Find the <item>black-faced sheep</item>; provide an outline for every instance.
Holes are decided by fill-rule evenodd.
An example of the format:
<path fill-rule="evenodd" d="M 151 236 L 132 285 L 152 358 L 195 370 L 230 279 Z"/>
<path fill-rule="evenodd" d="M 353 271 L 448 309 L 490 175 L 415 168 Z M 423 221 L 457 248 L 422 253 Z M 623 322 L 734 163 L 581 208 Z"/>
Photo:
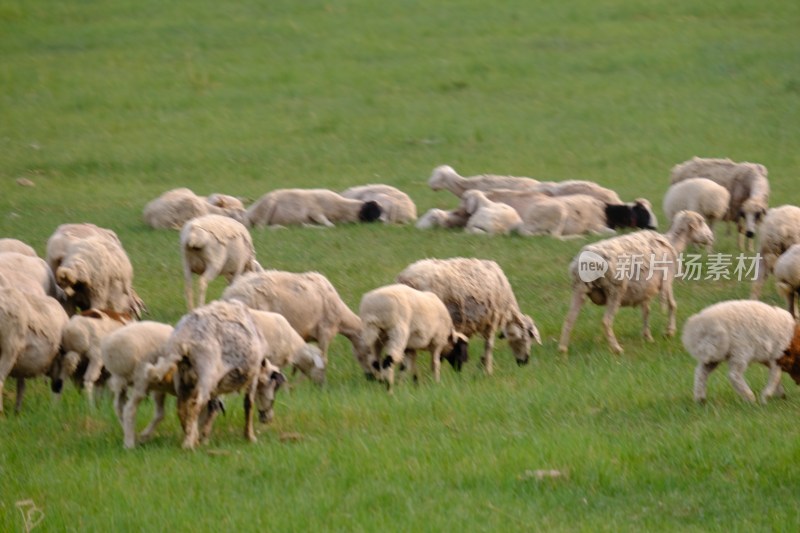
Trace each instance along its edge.
<path fill-rule="evenodd" d="M 784 205 L 769 210 L 759 230 L 759 253 L 758 272 L 756 278 L 753 282 L 751 289 L 750 298 L 759 299 L 764 284 L 769 275 L 773 270 L 776 262 L 781 255 L 793 245 L 800 243 L 800 207 L 789 205 Z"/>
<path fill-rule="evenodd" d="M 778 362 L 790 345 L 796 328 L 794 318 L 786 310 L 754 300 L 734 300 L 717 303 L 704 309 L 687 320 L 683 330 L 682 341 L 685 348 L 698 362 L 694 379 L 694 400 L 703 403 L 706 398 L 706 385 L 709 374 L 723 361 L 727 361 L 729 368 L 728 376 L 733 387 L 742 398 L 750 402 L 755 402 L 755 396 L 743 377 L 749 364 L 756 362 L 769 366 L 768 382 L 761 395 L 762 404 L 776 393 L 783 394 L 780 387 L 781 367 Z"/>
<path fill-rule="evenodd" d="M 484 191 L 495 189 L 524 190 L 531 190 L 539 185 L 539 181 L 531 178 L 485 174 L 469 177 L 462 177 L 451 167 L 447 165 L 441 165 L 434 169 L 428 181 L 430 188 L 435 191 L 446 189 L 460 198 L 465 191 L 473 189 Z"/>
<path fill-rule="evenodd" d="M 364 222 L 373 222 L 381 218 L 382 212 L 378 202 L 353 200 L 327 189 L 278 189 L 267 193 L 249 207 L 246 214 L 246 219 L 249 225 L 254 227 L 296 225 L 317 225 L 333 227 L 335 223 Z"/>
<path fill-rule="evenodd" d="M 188 188 L 178 188 L 166 192 L 148 203 L 143 210 L 143 220 L 147 225 L 156 229 L 169 229 L 180 230 L 186 222 L 194 218 L 210 214 L 214 214 L 229 217 L 240 222 L 244 222 L 245 214 L 244 206 L 241 201 L 234 197 L 216 193 L 205 198 L 197 195 Z"/>
<path fill-rule="evenodd" d="M 181 231 L 180 238 L 184 276 L 184 293 L 189 311 L 194 308 L 194 297 L 192 283 L 192 274 L 199 274 L 198 287 L 198 305 L 204 305 L 207 287 L 210 282 L 220 275 L 224 276 L 230 285 L 235 277 L 245 272 L 257 272 L 263 270 L 255 257 L 256 253 L 249 230 L 241 223 L 226 216 L 211 214 L 192 219 L 187 222 Z"/>
<path fill-rule="evenodd" d="M 361 337 L 362 325 L 360 318 L 348 308 L 328 279 L 318 272 L 295 273 L 273 270 L 266 270 L 262 272 L 243 274 L 224 290 L 221 299 L 226 300 L 239 300 L 254 309 L 276 312 L 284 316 L 305 341 L 316 341 L 322 353 L 323 359 L 327 366 L 328 360 L 327 354 L 329 346 L 336 334 L 340 333 L 349 340 L 353 348 L 353 355 L 365 373 L 371 376 L 371 369 L 367 362 L 368 350 Z"/>
<path fill-rule="evenodd" d="M 445 359 L 464 360 L 467 353 L 467 337 L 455 330 L 447 309 L 438 296 L 428 291 L 420 291 L 403 284 L 394 284 L 370 291 L 362 297 L 359 312 L 364 328 L 363 339 L 370 348 L 370 364 L 386 383 L 391 394 L 393 388 L 395 367 L 404 362 L 404 355 L 408 358 L 409 368 L 415 383 L 418 379 L 416 363 L 417 350 L 429 351 L 432 358 L 432 369 L 435 382 L 440 382 L 441 355 L 446 351 Z"/>
<path fill-rule="evenodd" d="M 619 354 L 623 351 L 613 332 L 614 317 L 621 306 L 640 306 L 642 310 L 643 334 L 646 340 L 652 340 L 649 325 L 649 302 L 659 291 L 669 307 L 669 316 L 666 334 L 671 337 L 676 331 L 676 305 L 671 287 L 678 268 L 679 255 L 689 243 L 709 245 L 713 242 L 713 234 L 699 214 L 691 211 L 681 211 L 675 218 L 669 231 L 663 235 L 651 230 L 644 230 L 603 240 L 584 246 L 568 267 L 573 292 L 569 311 L 564 321 L 558 350 L 567 353 L 570 333 L 587 296 L 594 304 L 607 306 L 602 322 L 611 350 Z"/>
<path fill-rule="evenodd" d="M 392 186 L 381 184 L 371 184 L 362 186 L 351 187 L 340 193 L 343 197 L 364 202 L 373 201 L 378 203 L 382 212 L 380 220 L 387 223 L 407 224 L 413 222 L 417 219 L 417 212 L 415 204 L 407 194 Z"/>
<path fill-rule="evenodd" d="M 431 291 L 441 299 L 447 308 L 456 330 L 469 338 L 477 334 L 485 339 L 482 361 L 486 374 L 491 374 L 493 369 L 493 351 L 495 336 L 500 332 L 507 338 L 518 364 L 522 365 L 528 362 L 533 341 L 541 345 L 541 338 L 532 318 L 521 312 L 508 279 L 498 264 L 494 261 L 471 258 L 453 258 L 449 259 L 427 259 L 418 261 L 410 265 L 397 275 L 396 281 L 422 291 Z M 459 371 L 464 360 L 448 360 Z"/>

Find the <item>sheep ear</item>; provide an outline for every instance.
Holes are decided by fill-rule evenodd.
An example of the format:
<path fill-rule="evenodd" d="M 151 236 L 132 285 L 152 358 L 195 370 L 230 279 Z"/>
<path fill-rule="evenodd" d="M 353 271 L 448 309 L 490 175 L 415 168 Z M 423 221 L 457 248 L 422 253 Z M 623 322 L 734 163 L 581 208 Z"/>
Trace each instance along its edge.
<path fill-rule="evenodd" d="M 286 382 L 286 378 L 284 374 L 282 372 L 278 371 L 273 371 L 270 376 L 270 380 L 274 381 L 276 385 L 276 389 Z"/>

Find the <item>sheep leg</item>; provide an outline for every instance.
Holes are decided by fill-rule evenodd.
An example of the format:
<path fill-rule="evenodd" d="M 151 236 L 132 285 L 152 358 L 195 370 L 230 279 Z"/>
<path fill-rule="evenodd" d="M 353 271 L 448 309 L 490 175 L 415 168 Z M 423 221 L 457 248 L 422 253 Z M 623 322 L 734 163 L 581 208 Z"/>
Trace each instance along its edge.
<path fill-rule="evenodd" d="M 744 379 L 743 374 L 747 367 L 747 364 L 739 361 L 729 361 L 729 368 L 728 377 L 733 387 L 742 398 L 751 403 L 755 403 L 755 396 L 754 394 Z"/>
<path fill-rule="evenodd" d="M 417 384 L 419 379 L 418 377 L 417 358 L 417 354 L 416 350 L 408 349 L 405 352 L 404 356 L 408 363 L 409 374 L 411 375 L 414 383 Z"/>
<path fill-rule="evenodd" d="M 699 403 L 705 402 L 706 398 L 706 388 L 708 376 L 720 364 L 717 362 L 710 363 L 699 363 L 695 369 L 694 384 L 694 400 Z"/>
<path fill-rule="evenodd" d="M 484 369 L 485 375 L 492 375 L 493 371 L 493 349 L 495 340 L 495 336 L 494 332 L 490 332 L 485 338 L 484 348 L 484 352 L 481 358 L 481 363 Z"/>
<path fill-rule="evenodd" d="M 795 301 L 796 295 L 797 290 L 791 290 L 787 296 L 787 304 L 788 310 L 792 315 L 793 317 L 797 318 Z"/>
<path fill-rule="evenodd" d="M 310 219 L 315 223 L 327 227 L 334 227 L 334 224 L 322 213 L 317 213 L 310 215 Z"/>
<path fill-rule="evenodd" d="M 757 276 L 751 286 L 750 299 L 760 299 L 762 289 L 768 275 L 768 269 L 772 268 L 767 264 L 766 257 L 762 255 L 759 259 L 757 266 Z"/>
<path fill-rule="evenodd" d="M 563 324 L 559 344 L 559 351 L 563 353 L 567 353 L 569 343 L 570 335 L 585 299 L 586 293 L 578 287 L 573 292 L 570 308 Z"/>
<path fill-rule="evenodd" d="M 438 347 L 431 352 L 432 362 L 432 369 L 435 383 L 440 383 L 441 363 L 441 356 L 442 348 Z"/>
<path fill-rule="evenodd" d="M 19 413 L 21 409 L 22 403 L 23 398 L 26 386 L 25 378 L 17 378 L 16 382 L 17 384 L 16 392 L 15 413 Z"/>
<path fill-rule="evenodd" d="M 387 331 L 388 341 L 385 346 L 386 356 L 379 362 L 383 379 L 387 383 L 387 387 L 390 394 L 393 392 L 395 366 L 403 361 L 403 354 L 408 341 L 409 333 L 408 328 L 404 326 L 397 326 Z"/>
<path fill-rule="evenodd" d="M 665 332 L 665 336 L 670 337 L 674 336 L 677 330 L 676 318 L 677 312 L 677 304 L 673 293 L 672 280 L 665 280 L 664 283 L 668 283 L 664 290 L 664 294 L 667 302 L 668 310 L 668 319 L 667 328 Z"/>
<path fill-rule="evenodd" d="M 208 401 L 208 394 L 200 392 L 197 387 L 188 392 L 181 391 L 178 398 L 178 411 L 185 434 L 185 437 L 182 445 L 184 449 L 193 449 L 197 444 L 199 435 L 198 420 L 200 415 L 200 411 Z"/>
<path fill-rule="evenodd" d="M 257 438 L 255 433 L 253 421 L 253 407 L 255 399 L 255 388 L 256 382 L 254 381 L 253 385 L 244 397 L 244 409 L 245 421 L 244 436 L 251 442 L 256 442 Z"/>
<path fill-rule="evenodd" d="M 769 364 L 769 372 L 767 384 L 761 394 L 761 403 L 766 403 L 768 399 L 774 396 L 780 385 L 781 373 L 781 369 L 775 361 L 771 361 Z"/>
<path fill-rule="evenodd" d="M 603 316 L 602 321 L 603 326 L 606 337 L 611 349 L 615 353 L 619 354 L 623 353 L 623 349 L 618 342 L 615 336 L 613 329 L 614 318 L 620 307 L 623 294 L 622 290 L 610 293 L 608 298 L 606 310 Z"/>
<path fill-rule="evenodd" d="M 124 438 L 123 442 L 125 449 L 131 449 L 135 447 L 135 432 L 136 414 L 140 403 L 146 396 L 146 391 L 143 391 L 139 386 L 134 386 L 128 399 L 124 406 L 123 411 L 122 422 Z"/>
<path fill-rule="evenodd" d="M 99 379 L 103 368 L 102 355 L 93 350 L 86 354 L 89 360 L 89 364 L 83 376 L 83 383 L 85 391 L 90 407 L 95 407 L 95 403 L 94 399 L 93 390 L 94 383 Z"/>
<path fill-rule="evenodd" d="M 153 397 L 155 405 L 155 410 L 153 418 L 146 428 L 140 433 L 140 440 L 144 440 L 149 439 L 154 432 L 156 427 L 163 419 L 165 415 L 165 405 L 166 393 L 159 391 L 153 392 Z"/>
<path fill-rule="evenodd" d="M 191 268 L 188 261 L 184 260 L 183 264 L 184 276 L 184 294 L 187 305 L 187 309 L 190 311 L 194 309 L 194 294 L 192 279 L 192 273 Z"/>
<path fill-rule="evenodd" d="M 200 442 L 204 442 L 208 440 L 212 429 L 213 423 L 219 413 L 220 408 L 216 406 L 218 401 L 220 400 L 212 399 L 201 412 L 199 423 L 200 429 Z"/>
<path fill-rule="evenodd" d="M 649 301 L 646 301 L 641 304 L 642 317 L 643 321 L 643 327 L 642 334 L 645 339 L 650 342 L 654 341 L 653 337 L 651 333 L 649 321 L 650 311 L 650 305 Z"/>

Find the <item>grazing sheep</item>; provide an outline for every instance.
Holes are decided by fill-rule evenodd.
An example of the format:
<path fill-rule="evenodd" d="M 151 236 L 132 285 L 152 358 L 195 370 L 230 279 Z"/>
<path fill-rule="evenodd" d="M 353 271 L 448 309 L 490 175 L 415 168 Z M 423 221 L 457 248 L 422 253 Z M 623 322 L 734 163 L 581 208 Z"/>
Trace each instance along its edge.
<path fill-rule="evenodd" d="M 129 313 L 139 318 L 146 308 L 133 287 L 133 270 L 130 260 L 121 245 L 105 237 L 92 236 L 71 243 L 67 248 L 60 265 L 55 272 L 56 283 L 64 290 L 70 306 L 82 309 L 96 308 L 101 309 L 109 309 L 118 313 Z"/>
<path fill-rule="evenodd" d="M 245 210 L 241 201 L 234 197 L 215 193 L 206 198 L 197 195 L 188 188 L 177 188 L 166 192 L 148 203 L 143 210 L 143 220 L 147 225 L 156 229 L 169 229 L 180 230 L 186 222 L 194 218 L 210 214 L 214 214 L 229 217 L 240 222 L 244 222 Z"/>
<path fill-rule="evenodd" d="M 258 408 L 261 419 L 265 421 L 272 410 L 275 391 L 286 379 L 267 359 L 268 348 L 267 343 L 247 307 L 239 301 L 214 301 L 187 314 L 178 323 L 163 349 L 164 353 L 157 364 L 147 369 L 148 379 L 163 379 L 171 372 L 176 372 L 176 389 L 178 397 L 178 412 L 185 435 L 182 447 L 193 450 L 199 439 L 207 440 L 216 411 L 212 412 L 199 428 L 200 411 L 221 395 L 239 391 L 244 392 L 245 437 L 253 443 L 256 439 L 252 417 L 254 406 Z"/>
<path fill-rule="evenodd" d="M 273 312 L 251 309 L 250 311 L 256 324 L 260 329 L 268 345 L 268 360 L 277 367 L 282 369 L 289 366 L 299 370 L 316 384 L 321 385 L 325 382 L 325 362 L 320 349 L 316 346 L 307 344 L 299 334 L 292 327 L 283 315 Z"/>
<path fill-rule="evenodd" d="M 384 222 L 404 224 L 414 222 L 417 218 L 417 212 L 415 204 L 407 194 L 392 186 L 380 184 L 370 184 L 370 185 L 351 187 L 341 193 L 342 197 L 363 201 L 374 201 L 378 203 L 382 212 L 380 220 Z"/>
<path fill-rule="evenodd" d="M 37 253 L 31 246 L 20 240 L 11 238 L 0 238 L 0 252 L 14 252 L 33 257 L 38 257 Z"/>
<path fill-rule="evenodd" d="M 713 231 L 714 223 L 718 220 L 723 220 L 728 210 L 730 199 L 730 194 L 726 188 L 711 180 L 704 178 L 691 178 L 676 183 L 670 187 L 664 197 L 663 204 L 663 210 L 670 224 L 678 211 L 687 210 L 698 212 L 705 218 L 706 222 Z"/>
<path fill-rule="evenodd" d="M 110 310 L 89 309 L 71 317 L 63 331 L 61 341 L 61 355 L 54 365 L 54 377 L 62 382 L 71 377 L 82 383 L 90 405 L 94 405 L 93 391 L 95 383 L 100 379 L 104 368 L 101 347 L 101 342 L 103 338 L 113 331 L 122 327 L 132 321 L 132 317 L 127 314 L 121 314 Z"/>
<path fill-rule="evenodd" d="M 432 208 L 416 221 L 415 227 L 419 229 L 429 229 L 437 227 L 448 228 L 464 228 L 469 220 L 469 215 L 459 209 L 448 211 L 436 208 Z"/>
<path fill-rule="evenodd" d="M 730 192 L 730 202 L 724 220 L 736 223 L 738 230 L 738 244 L 740 249 L 744 249 L 744 238 L 750 239 L 749 246 L 753 250 L 753 239 L 757 226 L 767 211 L 770 189 L 767 177 L 768 171 L 764 165 L 747 162 L 736 163 L 729 159 L 721 159 L 692 157 L 692 159 L 674 166 L 671 171 L 671 185 L 690 178 L 705 177 L 723 186 Z"/>
<path fill-rule="evenodd" d="M 473 189 L 484 191 L 495 189 L 524 190 L 533 190 L 539 185 L 539 181 L 527 177 L 505 176 L 486 174 L 469 177 L 462 177 L 451 167 L 447 165 L 442 165 L 435 168 L 427 183 L 433 191 L 446 189 L 460 198 L 465 191 Z"/>
<path fill-rule="evenodd" d="M 623 203 L 619 196 L 615 191 L 601 186 L 595 182 L 580 180 L 568 180 L 560 182 L 542 182 L 532 190 L 552 196 L 561 196 L 579 194 L 590 196 L 598 199 L 607 204 L 621 204 Z"/>
<path fill-rule="evenodd" d="M 340 333 L 348 339 L 353 347 L 353 355 L 365 373 L 372 376 L 371 367 L 367 364 L 368 349 L 361 338 L 362 326 L 360 318 L 348 308 L 328 279 L 318 272 L 295 273 L 273 270 L 266 270 L 261 272 L 242 275 L 224 290 L 221 299 L 226 300 L 240 300 L 253 309 L 276 312 L 284 316 L 305 341 L 317 341 L 326 365 L 328 361 L 327 354 L 330 343 L 336 334 Z"/>
<path fill-rule="evenodd" d="M 776 287 L 778 291 L 787 301 L 787 310 L 796 318 L 797 314 L 796 298 L 800 289 L 800 244 L 794 244 L 778 258 L 774 265 L 774 272 L 776 279 Z"/>
<path fill-rule="evenodd" d="M 682 341 L 685 348 L 698 362 L 695 372 L 694 385 L 694 400 L 703 403 L 706 398 L 706 385 L 708 376 L 722 361 L 727 361 L 729 368 L 728 376 L 733 387 L 742 398 L 750 402 L 755 402 L 755 396 L 745 380 L 744 373 L 750 363 L 759 362 L 769 367 L 768 383 L 760 395 L 763 404 L 779 390 L 781 371 L 778 361 L 790 345 L 795 331 L 795 322 L 790 313 L 778 307 L 752 300 L 734 300 L 716 303 L 689 317 L 684 326 Z"/>
<path fill-rule="evenodd" d="M 0 414 L 3 414 L 3 394 L 4 382 L 9 376 L 17 379 L 15 411 L 20 412 L 25 388 L 25 379 L 34 377 L 48 373 L 59 350 L 62 331 L 68 320 L 66 313 L 60 304 L 53 298 L 40 294 L 23 292 L 13 287 L 0 287 Z"/>
<path fill-rule="evenodd" d="M 150 379 L 147 372 L 151 365 L 155 364 L 162 354 L 162 348 L 173 331 L 173 326 L 152 321 L 142 321 L 128 324 L 109 333 L 101 342 L 100 348 L 103 365 L 110 374 L 109 387 L 114 395 L 114 408 L 123 430 L 125 448 L 133 448 L 136 442 L 135 427 L 136 414 L 139 403 L 152 392 L 156 408 L 153 419 L 140 435 L 141 441 L 149 438 L 164 416 L 165 394 L 175 394 L 175 387 L 172 372 L 159 379 Z"/>
<path fill-rule="evenodd" d="M 485 341 L 482 363 L 487 374 L 491 374 L 493 370 L 493 350 L 496 333 L 501 332 L 507 339 L 519 366 L 529 362 L 531 345 L 534 340 L 541 345 L 539 332 L 530 316 L 522 314 L 509 282 L 499 265 L 495 261 L 472 258 L 452 258 L 448 259 L 424 259 L 411 264 L 396 276 L 396 281 L 416 289 L 435 293 L 447 307 L 456 330 L 470 338 L 476 334 L 481 335 Z M 463 360 L 449 360 L 456 370 L 460 370 Z"/>
<path fill-rule="evenodd" d="M 53 297 L 63 304 L 66 304 L 66 296 L 63 290 L 57 284 L 53 273 L 45 261 L 37 256 L 26 255 L 9 251 L 0 253 L 0 274 L 3 278 L 3 283 L 10 285 L 25 292 L 32 292 Z"/>
<path fill-rule="evenodd" d="M 522 219 L 514 208 L 504 203 L 491 201 L 479 189 L 465 191 L 462 197 L 462 202 L 469 217 L 466 227 L 466 231 L 471 233 L 492 235 L 499 234 L 507 234 L 518 229 L 522 224 Z"/>
<path fill-rule="evenodd" d="M 663 235 L 651 230 L 644 230 L 603 240 L 584 246 L 570 264 L 569 269 L 573 292 L 570 308 L 563 325 L 559 346 L 559 350 L 567 353 L 570 334 L 587 295 L 594 304 L 607 306 L 603 319 L 603 327 L 612 351 L 621 354 L 623 350 L 613 333 L 613 320 L 620 306 L 640 306 L 642 310 L 643 334 L 646 340 L 652 341 L 649 325 L 649 301 L 659 292 L 669 308 L 669 319 L 666 334 L 671 337 L 676 331 L 676 303 L 673 296 L 672 285 L 678 266 L 679 255 L 689 243 L 708 245 L 713 243 L 713 234 L 699 214 L 691 211 L 682 211 L 676 215 L 669 231 Z"/>
<path fill-rule="evenodd" d="M 428 350 L 432 358 L 432 369 L 435 382 L 440 382 L 441 353 L 447 351 L 446 359 L 464 360 L 467 354 L 467 337 L 455 330 L 447 309 L 438 296 L 428 291 L 420 291 L 403 284 L 394 284 L 370 291 L 362 297 L 359 312 L 364 328 L 363 336 L 365 342 L 370 348 L 370 364 L 386 383 L 391 394 L 394 382 L 394 367 L 404 361 L 404 354 L 408 357 L 410 370 L 415 383 L 418 379 L 416 363 L 416 350 Z M 382 355 L 385 349 L 386 357 Z"/>
<path fill-rule="evenodd" d="M 46 260 L 53 273 L 55 273 L 63 260 L 70 245 L 77 241 L 86 239 L 90 237 L 97 237 L 104 238 L 122 247 L 122 244 L 115 232 L 109 229 L 99 227 L 90 223 L 61 224 L 48 239 L 46 247 Z"/>
<path fill-rule="evenodd" d="M 184 276 L 184 293 L 189 311 L 194 308 L 194 300 L 192 274 L 199 274 L 198 286 L 198 305 L 204 305 L 207 287 L 209 283 L 221 275 L 225 277 L 229 284 L 237 276 L 245 272 L 257 272 L 263 270 L 255 258 L 256 254 L 250 233 L 244 225 L 231 218 L 220 215 L 211 214 L 188 220 L 181 231 L 180 237 Z"/>
<path fill-rule="evenodd" d="M 327 189 L 278 189 L 267 193 L 248 208 L 246 218 L 248 224 L 254 227 L 284 225 L 318 225 L 333 227 L 335 223 L 370 222 L 378 220 L 383 214 L 378 202 L 353 200 Z"/>
<path fill-rule="evenodd" d="M 784 205 L 769 210 L 759 230 L 759 258 L 757 275 L 751 287 L 750 298 L 759 299 L 763 286 L 773 269 L 778 258 L 793 245 L 800 243 L 800 207 L 789 205 Z"/>

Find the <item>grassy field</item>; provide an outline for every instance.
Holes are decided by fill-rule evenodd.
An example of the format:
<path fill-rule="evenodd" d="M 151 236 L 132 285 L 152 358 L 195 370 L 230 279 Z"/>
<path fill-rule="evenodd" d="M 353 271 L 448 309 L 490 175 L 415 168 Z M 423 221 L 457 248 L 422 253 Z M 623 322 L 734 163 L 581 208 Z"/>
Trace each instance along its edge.
<path fill-rule="evenodd" d="M 396 185 L 414 198 L 419 211 L 455 206 L 454 196 L 426 187 L 432 168 L 446 162 L 465 175 L 487 172 L 551 179 L 592 179 L 617 190 L 625 200 L 648 197 L 659 210 L 671 166 L 695 155 L 762 162 L 770 171 L 773 205 L 800 204 L 796 175 L 800 166 L 800 4 L 791 0 L 508 1 L 378 2 L 363 0 L 210 2 L 0 0 L 0 235 L 25 240 L 43 254 L 47 238 L 61 222 L 91 222 L 116 230 L 134 264 L 136 288 L 149 307 L 149 319 L 175 323 L 185 311 L 177 233 L 151 230 L 140 221 L 144 204 L 168 189 L 186 185 L 198 193 L 224 192 L 252 199 L 281 186 L 344 188 L 376 181 Z M 333 344 L 327 385 L 322 391 L 303 381 L 279 397 L 274 423 L 260 427 L 258 444 L 243 441 L 241 401 L 232 397 L 208 444 L 192 454 L 180 449 L 181 433 L 173 407 L 153 440 L 131 452 L 122 450 L 120 429 L 106 395 L 94 412 L 70 383 L 60 403 L 53 403 L 45 379 L 30 382 L 22 414 L 0 418 L 0 531 L 24 531 L 23 511 L 45 531 L 203 530 L 487 531 L 798 530 L 800 474 L 800 390 L 784 376 L 788 397 L 760 407 L 743 404 L 721 370 L 710 377 L 708 404 L 698 407 L 691 399 L 693 363 L 677 338 L 643 342 L 638 311 L 623 308 L 615 326 L 625 354 L 611 355 L 601 334 L 601 307 L 586 306 L 575 329 L 568 359 L 555 349 L 570 293 L 565 266 L 587 239 L 483 238 L 447 231 L 370 225 L 253 231 L 259 261 L 268 268 L 325 273 L 354 310 L 364 292 L 390 282 L 405 265 L 424 257 L 471 256 L 494 259 L 505 269 L 524 312 L 532 314 L 544 338 L 530 365 L 518 369 L 505 341 L 497 341 L 494 377 L 485 377 L 476 363 L 482 343 L 471 345 L 472 360 L 460 375 L 444 368 L 442 384 L 434 386 L 426 363 L 419 387 L 402 380 L 393 396 L 363 379 L 343 338 Z M 715 301 L 748 296 L 749 283 L 705 280 L 676 282 L 680 321 Z M 735 254 L 735 238 L 718 227 L 718 251 Z M 746 377 L 756 392 L 765 385 L 766 370 L 752 367 Z M 665 329 L 664 311 L 653 311 L 654 334 Z M 15 387 L 11 379 L 2 396 L 10 413 Z M 558 478 L 537 479 L 536 470 L 559 470 Z M 780 303 L 770 281 L 764 299 Z M 225 284 L 217 279 L 209 296 L 218 297 Z M 142 427 L 152 408 L 148 403 L 139 412 Z"/>

